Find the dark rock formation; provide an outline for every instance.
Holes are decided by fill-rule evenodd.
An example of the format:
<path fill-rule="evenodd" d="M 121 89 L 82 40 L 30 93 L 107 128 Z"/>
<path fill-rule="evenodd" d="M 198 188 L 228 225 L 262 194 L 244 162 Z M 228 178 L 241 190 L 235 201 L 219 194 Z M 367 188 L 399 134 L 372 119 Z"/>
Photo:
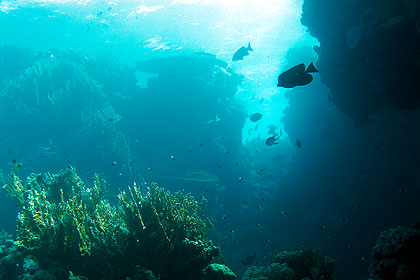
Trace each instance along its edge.
<path fill-rule="evenodd" d="M 372 254 L 373 260 L 369 268 L 369 275 L 370 279 L 390 280 L 395 279 L 401 280 L 420 279 L 420 230 L 400 226 L 400 227 L 395 228 L 382 232 L 373 250 Z"/>
<path fill-rule="evenodd" d="M 295 247 L 297 248 L 285 250 L 275 255 L 272 259 L 272 263 L 266 267 L 257 267 L 253 266 L 248 268 L 242 280 L 295 280 L 320 279 L 331 280 L 334 269 L 334 261 L 330 258 L 323 255 L 320 249 L 308 247 Z"/>
<path fill-rule="evenodd" d="M 308 27 L 311 34 L 319 40 L 321 44 L 316 50 L 319 56 L 317 64 L 323 82 L 331 88 L 333 102 L 345 113 L 355 119 L 356 122 L 362 123 L 367 120 L 368 115 L 387 107 L 393 107 L 403 109 L 415 109 L 420 107 L 420 80 L 417 73 L 420 66 L 420 5 L 418 1 L 408 0 L 388 0 L 384 1 L 374 0 L 369 1 L 353 0 L 334 1 L 324 0 L 306 0 L 303 7 L 302 23 Z"/>

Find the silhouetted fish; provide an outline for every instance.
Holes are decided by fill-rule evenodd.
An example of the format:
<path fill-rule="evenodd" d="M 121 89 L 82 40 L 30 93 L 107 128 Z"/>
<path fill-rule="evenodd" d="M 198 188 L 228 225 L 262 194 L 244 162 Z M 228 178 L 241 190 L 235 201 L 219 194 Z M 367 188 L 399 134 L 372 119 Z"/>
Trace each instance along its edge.
<path fill-rule="evenodd" d="M 258 253 L 254 253 L 254 254 L 243 258 L 242 260 L 242 264 L 244 265 L 248 265 L 254 262 L 256 258 L 257 254 Z"/>
<path fill-rule="evenodd" d="M 271 146 L 277 144 L 278 144 L 278 136 L 272 136 L 268 138 L 267 138 L 265 143 L 267 146 Z"/>
<path fill-rule="evenodd" d="M 312 75 L 308 74 L 309 73 L 314 73 L 319 71 L 314 67 L 313 63 L 310 64 L 306 70 L 305 71 L 305 66 L 303 63 L 293 67 L 290 69 L 279 75 L 278 79 L 278 83 L 277 86 L 280 87 L 288 88 L 292 88 L 296 86 L 301 86 L 309 84 L 313 79 Z"/>
<path fill-rule="evenodd" d="M 298 139 L 296 139 L 296 144 L 298 148 L 301 148 L 301 141 Z"/>
<path fill-rule="evenodd" d="M 262 117 L 262 114 L 258 113 L 255 113 L 251 115 L 250 116 L 249 118 L 251 122 L 255 122 L 259 121 Z"/>
<path fill-rule="evenodd" d="M 243 60 L 244 57 L 249 55 L 249 51 L 253 51 L 252 46 L 251 48 L 250 42 L 249 42 L 247 47 L 244 47 L 244 46 L 237 50 L 234 54 L 232 60 L 233 61 Z"/>

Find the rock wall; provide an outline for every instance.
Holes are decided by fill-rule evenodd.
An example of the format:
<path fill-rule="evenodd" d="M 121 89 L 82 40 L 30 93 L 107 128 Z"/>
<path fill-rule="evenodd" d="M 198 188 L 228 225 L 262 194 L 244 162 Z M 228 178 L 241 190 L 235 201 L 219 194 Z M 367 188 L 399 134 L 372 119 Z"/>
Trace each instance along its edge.
<path fill-rule="evenodd" d="M 415 109 L 420 107 L 420 80 L 417 75 L 420 64 L 420 2 L 413 0 L 387 0 L 383 1 L 375 0 L 366 1 L 355 0 L 330 1 L 326 0 L 305 0 L 301 22 L 308 27 L 311 35 L 317 38 L 321 44 L 316 50 L 319 56 L 317 64 L 323 82 L 331 88 L 332 99 L 335 105 L 348 115 L 360 123 L 367 121 L 368 115 L 387 107 L 393 107 L 403 109 Z"/>

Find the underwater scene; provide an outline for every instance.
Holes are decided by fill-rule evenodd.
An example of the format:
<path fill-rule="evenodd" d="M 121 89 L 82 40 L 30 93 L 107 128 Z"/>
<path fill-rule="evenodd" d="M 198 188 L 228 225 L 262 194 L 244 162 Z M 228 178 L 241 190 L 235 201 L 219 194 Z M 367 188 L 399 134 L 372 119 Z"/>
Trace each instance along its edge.
<path fill-rule="evenodd" d="M 420 280 L 420 1 L 415 0 L 92 0 L 0 0 L 0 188 L 0 279 L 161 280 Z"/>

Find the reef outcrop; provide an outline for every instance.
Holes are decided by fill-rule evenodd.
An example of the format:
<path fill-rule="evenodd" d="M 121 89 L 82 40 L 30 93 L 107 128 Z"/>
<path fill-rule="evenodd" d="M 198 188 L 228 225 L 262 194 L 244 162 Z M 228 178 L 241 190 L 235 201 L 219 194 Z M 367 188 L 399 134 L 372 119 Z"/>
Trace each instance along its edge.
<path fill-rule="evenodd" d="M 10 160 L 16 159 L 28 169 L 43 168 L 47 170 L 56 166 L 64 166 L 70 163 L 89 174 L 99 170 L 105 173 L 108 181 L 130 185 L 132 181 L 147 181 L 159 176 L 181 176 L 183 168 L 176 169 L 169 155 L 184 159 L 185 165 L 194 167 L 190 172 L 206 170 L 208 163 L 201 158 L 210 156 L 217 162 L 224 161 L 227 154 L 235 155 L 241 142 L 241 131 L 247 116 L 245 110 L 234 97 L 242 78 L 224 62 L 213 55 L 204 53 L 152 59 L 138 62 L 132 67 L 111 56 L 93 57 L 81 51 L 52 49 L 48 51 L 37 51 L 0 44 L 0 120 L 0 129 L 10 136 L 0 138 L 0 157 Z M 227 173 L 216 169 L 215 175 L 220 176 Z"/>
<path fill-rule="evenodd" d="M 297 248 L 284 250 L 274 256 L 270 265 L 266 267 L 259 267 L 253 266 L 248 268 L 242 280 L 286 280 L 319 279 L 331 280 L 334 269 L 334 262 L 330 257 L 324 256 L 319 249 L 308 247 L 295 247 Z"/>
<path fill-rule="evenodd" d="M 199 203 L 189 194 L 182 192 L 170 193 L 154 184 L 143 190 L 135 184 L 127 192 L 123 191 L 117 196 L 121 204 L 114 206 L 103 197 L 106 191 L 106 182 L 95 175 L 93 185 L 89 188 L 77 174 L 74 168 L 70 167 L 56 174 L 44 173 L 30 175 L 24 184 L 14 172 L 10 174 L 10 182 L 3 187 L 22 209 L 18 216 L 16 241 L 4 234 L 0 238 L 0 279 L 178 279 L 200 280 L 205 279 L 233 279 L 234 274 L 225 266 L 216 264 L 220 251 L 207 236 L 207 229 L 212 226 L 209 220 L 204 216 L 205 200 Z M 224 270 L 212 269 L 213 266 Z"/>
<path fill-rule="evenodd" d="M 395 280 L 393 279 L 403 280 L 420 279 L 420 230 L 413 228 L 399 226 L 396 228 L 392 228 L 381 233 L 372 252 L 372 262 L 369 268 L 369 279 L 380 280 Z"/>
<path fill-rule="evenodd" d="M 360 123 L 365 122 L 369 115 L 387 107 L 403 109 L 416 109 L 420 107 L 420 81 L 417 76 L 420 65 L 420 6 L 419 1 L 408 0 L 364 1 L 345 0 L 341 1 L 317 0 L 305 0 L 303 7 L 302 23 L 307 26 L 312 36 L 316 37 L 320 42 L 320 47 L 315 49 L 319 56 L 317 64 L 322 80 L 331 90 L 332 100 L 337 107 Z"/>

